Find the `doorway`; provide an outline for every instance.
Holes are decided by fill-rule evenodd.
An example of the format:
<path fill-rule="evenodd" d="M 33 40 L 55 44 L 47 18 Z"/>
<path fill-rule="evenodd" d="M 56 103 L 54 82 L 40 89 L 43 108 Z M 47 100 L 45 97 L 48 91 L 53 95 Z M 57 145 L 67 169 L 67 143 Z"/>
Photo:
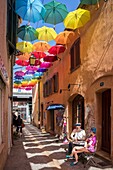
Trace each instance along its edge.
<path fill-rule="evenodd" d="M 51 130 L 54 131 L 54 110 L 50 110 L 50 122 Z"/>
<path fill-rule="evenodd" d="M 111 89 L 109 89 L 103 92 L 102 93 L 102 144 L 101 146 L 103 151 L 110 153 L 111 149 L 111 118 L 110 114 L 111 106 Z"/>
<path fill-rule="evenodd" d="M 81 128 L 84 129 L 84 100 L 83 96 L 79 95 L 78 95 L 73 99 L 72 104 L 72 127 L 74 127 L 74 124 L 78 122 L 82 123 L 81 124 Z"/>

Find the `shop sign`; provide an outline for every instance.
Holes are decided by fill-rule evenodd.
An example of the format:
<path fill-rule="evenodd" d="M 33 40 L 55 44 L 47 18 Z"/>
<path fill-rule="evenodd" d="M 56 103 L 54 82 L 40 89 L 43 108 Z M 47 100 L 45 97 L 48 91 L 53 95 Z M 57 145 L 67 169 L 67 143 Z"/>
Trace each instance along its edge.
<path fill-rule="evenodd" d="M 1 55 L 0 56 L 0 73 L 4 81 L 8 81 L 8 74 L 3 62 Z"/>

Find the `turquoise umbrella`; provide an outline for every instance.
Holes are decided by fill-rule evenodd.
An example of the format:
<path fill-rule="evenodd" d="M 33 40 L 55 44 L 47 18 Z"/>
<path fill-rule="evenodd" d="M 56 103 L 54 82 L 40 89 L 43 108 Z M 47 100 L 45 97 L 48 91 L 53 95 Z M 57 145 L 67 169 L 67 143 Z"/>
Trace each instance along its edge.
<path fill-rule="evenodd" d="M 26 25 L 24 25 L 20 27 L 17 29 L 17 36 L 23 40 L 26 41 L 33 41 L 37 39 L 38 37 L 38 33 L 32 26 Z"/>
<path fill-rule="evenodd" d="M 45 22 L 48 23 L 55 25 L 62 22 L 64 20 L 68 13 L 67 9 L 65 4 L 60 3 L 54 0 L 50 2 L 44 5 L 44 6 L 46 10 L 46 11 L 44 19 Z"/>
<path fill-rule="evenodd" d="M 27 21 L 35 23 L 35 22 L 39 22 L 37 21 L 43 20 L 44 16 L 46 11 L 44 6 L 43 5 L 40 0 L 16 0 L 15 3 L 15 8 L 16 12 L 23 20 L 27 20 Z"/>
<path fill-rule="evenodd" d="M 90 5 L 94 5 L 100 2 L 98 1 L 100 0 L 80 0 L 80 3 L 83 4 Z"/>

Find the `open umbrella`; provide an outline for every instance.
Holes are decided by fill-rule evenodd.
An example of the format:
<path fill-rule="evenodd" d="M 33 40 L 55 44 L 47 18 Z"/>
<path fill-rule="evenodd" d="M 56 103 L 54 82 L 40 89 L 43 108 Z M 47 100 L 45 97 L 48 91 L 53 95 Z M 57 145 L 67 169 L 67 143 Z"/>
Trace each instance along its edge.
<path fill-rule="evenodd" d="M 49 69 L 45 68 L 39 68 L 38 67 L 37 72 L 42 72 L 43 73 L 47 71 Z"/>
<path fill-rule="evenodd" d="M 64 20 L 68 13 L 67 9 L 65 4 L 60 3 L 54 0 L 44 5 L 45 9 L 46 7 L 46 12 L 44 17 L 44 21 L 47 23 L 49 23 L 55 25 L 62 22 Z"/>
<path fill-rule="evenodd" d="M 58 44 L 65 45 L 71 43 L 75 34 L 73 31 L 62 31 L 64 32 L 60 32 L 55 39 L 57 45 Z"/>
<path fill-rule="evenodd" d="M 20 76 L 24 76 L 25 73 L 22 71 L 17 71 L 16 70 L 15 75 Z"/>
<path fill-rule="evenodd" d="M 29 64 L 29 62 L 28 61 L 20 60 L 16 60 L 15 64 L 16 63 L 18 65 L 24 66 L 28 66 Z"/>
<path fill-rule="evenodd" d="M 22 55 L 18 55 L 15 57 L 21 60 L 29 60 L 30 56 L 30 54 L 28 53 L 23 53 Z"/>
<path fill-rule="evenodd" d="M 40 64 L 40 68 L 48 68 L 52 66 L 53 64 L 50 62 L 44 62 Z"/>
<path fill-rule="evenodd" d="M 30 66 L 30 65 L 26 67 L 26 70 L 36 71 L 37 69 L 37 67 L 35 66 Z"/>
<path fill-rule="evenodd" d="M 32 41 L 37 39 L 38 37 L 38 32 L 31 26 L 27 25 L 23 25 L 17 29 L 17 36 L 23 40 L 28 41 Z"/>
<path fill-rule="evenodd" d="M 80 2 L 81 4 L 92 5 L 98 4 L 100 0 L 80 0 Z"/>
<path fill-rule="evenodd" d="M 51 54 L 57 55 L 64 52 L 66 48 L 62 45 L 55 45 L 51 47 L 48 52 Z"/>
<path fill-rule="evenodd" d="M 45 56 L 44 59 L 45 62 L 53 62 L 59 59 L 58 58 L 57 56 L 52 54 L 49 54 Z"/>
<path fill-rule="evenodd" d="M 33 46 L 30 42 L 22 41 L 24 42 L 20 42 L 16 43 L 16 49 L 17 49 L 22 52 L 25 53 L 25 52 L 29 53 L 33 51 Z"/>
<path fill-rule="evenodd" d="M 36 72 L 32 70 L 27 70 L 25 73 L 25 75 L 30 75 L 28 74 L 32 75 Z"/>
<path fill-rule="evenodd" d="M 46 42 L 37 42 L 33 44 L 33 51 L 37 51 L 44 52 L 49 50 L 51 46 Z"/>
<path fill-rule="evenodd" d="M 64 21 L 64 24 L 66 28 L 73 29 L 73 30 L 80 27 L 84 26 L 90 19 L 90 11 L 79 8 L 77 10 L 70 12 L 69 12 Z"/>
<path fill-rule="evenodd" d="M 30 53 L 33 54 L 35 58 L 40 59 L 45 57 L 47 55 L 45 53 L 40 51 L 38 52 L 35 51 L 35 52 Z"/>
<path fill-rule="evenodd" d="M 14 80 L 15 79 L 21 80 L 24 79 L 23 76 L 19 76 L 18 75 L 14 76 Z"/>
<path fill-rule="evenodd" d="M 40 0 L 16 0 L 15 7 L 16 13 L 24 20 L 28 20 L 26 21 L 32 22 L 34 23 L 40 21 L 38 20 L 43 20 L 44 16 L 46 11 L 44 6 L 43 5 Z"/>
<path fill-rule="evenodd" d="M 57 35 L 57 34 L 54 29 L 49 27 L 44 26 L 40 28 L 38 28 L 35 30 L 39 33 L 38 38 L 38 40 L 42 40 L 47 41 L 47 42 L 55 39 Z"/>

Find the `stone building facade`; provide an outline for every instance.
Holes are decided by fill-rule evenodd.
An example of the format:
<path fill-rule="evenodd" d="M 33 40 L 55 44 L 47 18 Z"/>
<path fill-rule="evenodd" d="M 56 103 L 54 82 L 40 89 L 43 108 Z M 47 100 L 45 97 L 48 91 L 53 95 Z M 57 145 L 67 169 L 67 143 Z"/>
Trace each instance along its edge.
<path fill-rule="evenodd" d="M 71 40 L 69 44 L 66 45 L 66 49 L 64 53 L 58 54 L 61 59 L 53 63 L 53 64 L 44 75 L 40 82 L 35 89 L 34 94 L 34 101 L 33 99 L 34 107 L 33 112 L 34 124 L 42 126 L 46 126 L 46 131 L 53 131 L 55 134 L 57 130 L 56 117 L 58 109 L 48 109 L 48 106 L 54 106 L 57 104 L 65 106 L 64 113 L 67 119 L 67 133 L 69 136 L 71 132 L 74 125 L 77 121 L 82 123 L 82 128 L 86 129 L 87 135 L 90 131 L 90 128 L 93 126 L 97 127 L 98 149 L 102 154 L 104 152 L 107 156 L 107 157 L 113 161 L 113 132 L 112 134 L 113 124 L 112 120 L 113 118 L 113 60 L 112 50 L 113 48 L 113 24 L 112 20 L 113 16 L 113 4 L 112 0 L 105 2 L 102 0 L 100 0 L 100 6 L 97 10 L 97 6 L 86 6 L 85 9 L 91 10 L 91 18 L 89 22 L 83 27 L 78 30 L 74 31 L 75 35 Z M 58 73 L 58 81 L 57 79 L 58 86 L 56 91 L 49 93 L 44 97 L 45 88 L 44 84 L 53 78 Z M 76 62 L 74 66 L 72 58 L 73 52 L 76 57 Z"/>

